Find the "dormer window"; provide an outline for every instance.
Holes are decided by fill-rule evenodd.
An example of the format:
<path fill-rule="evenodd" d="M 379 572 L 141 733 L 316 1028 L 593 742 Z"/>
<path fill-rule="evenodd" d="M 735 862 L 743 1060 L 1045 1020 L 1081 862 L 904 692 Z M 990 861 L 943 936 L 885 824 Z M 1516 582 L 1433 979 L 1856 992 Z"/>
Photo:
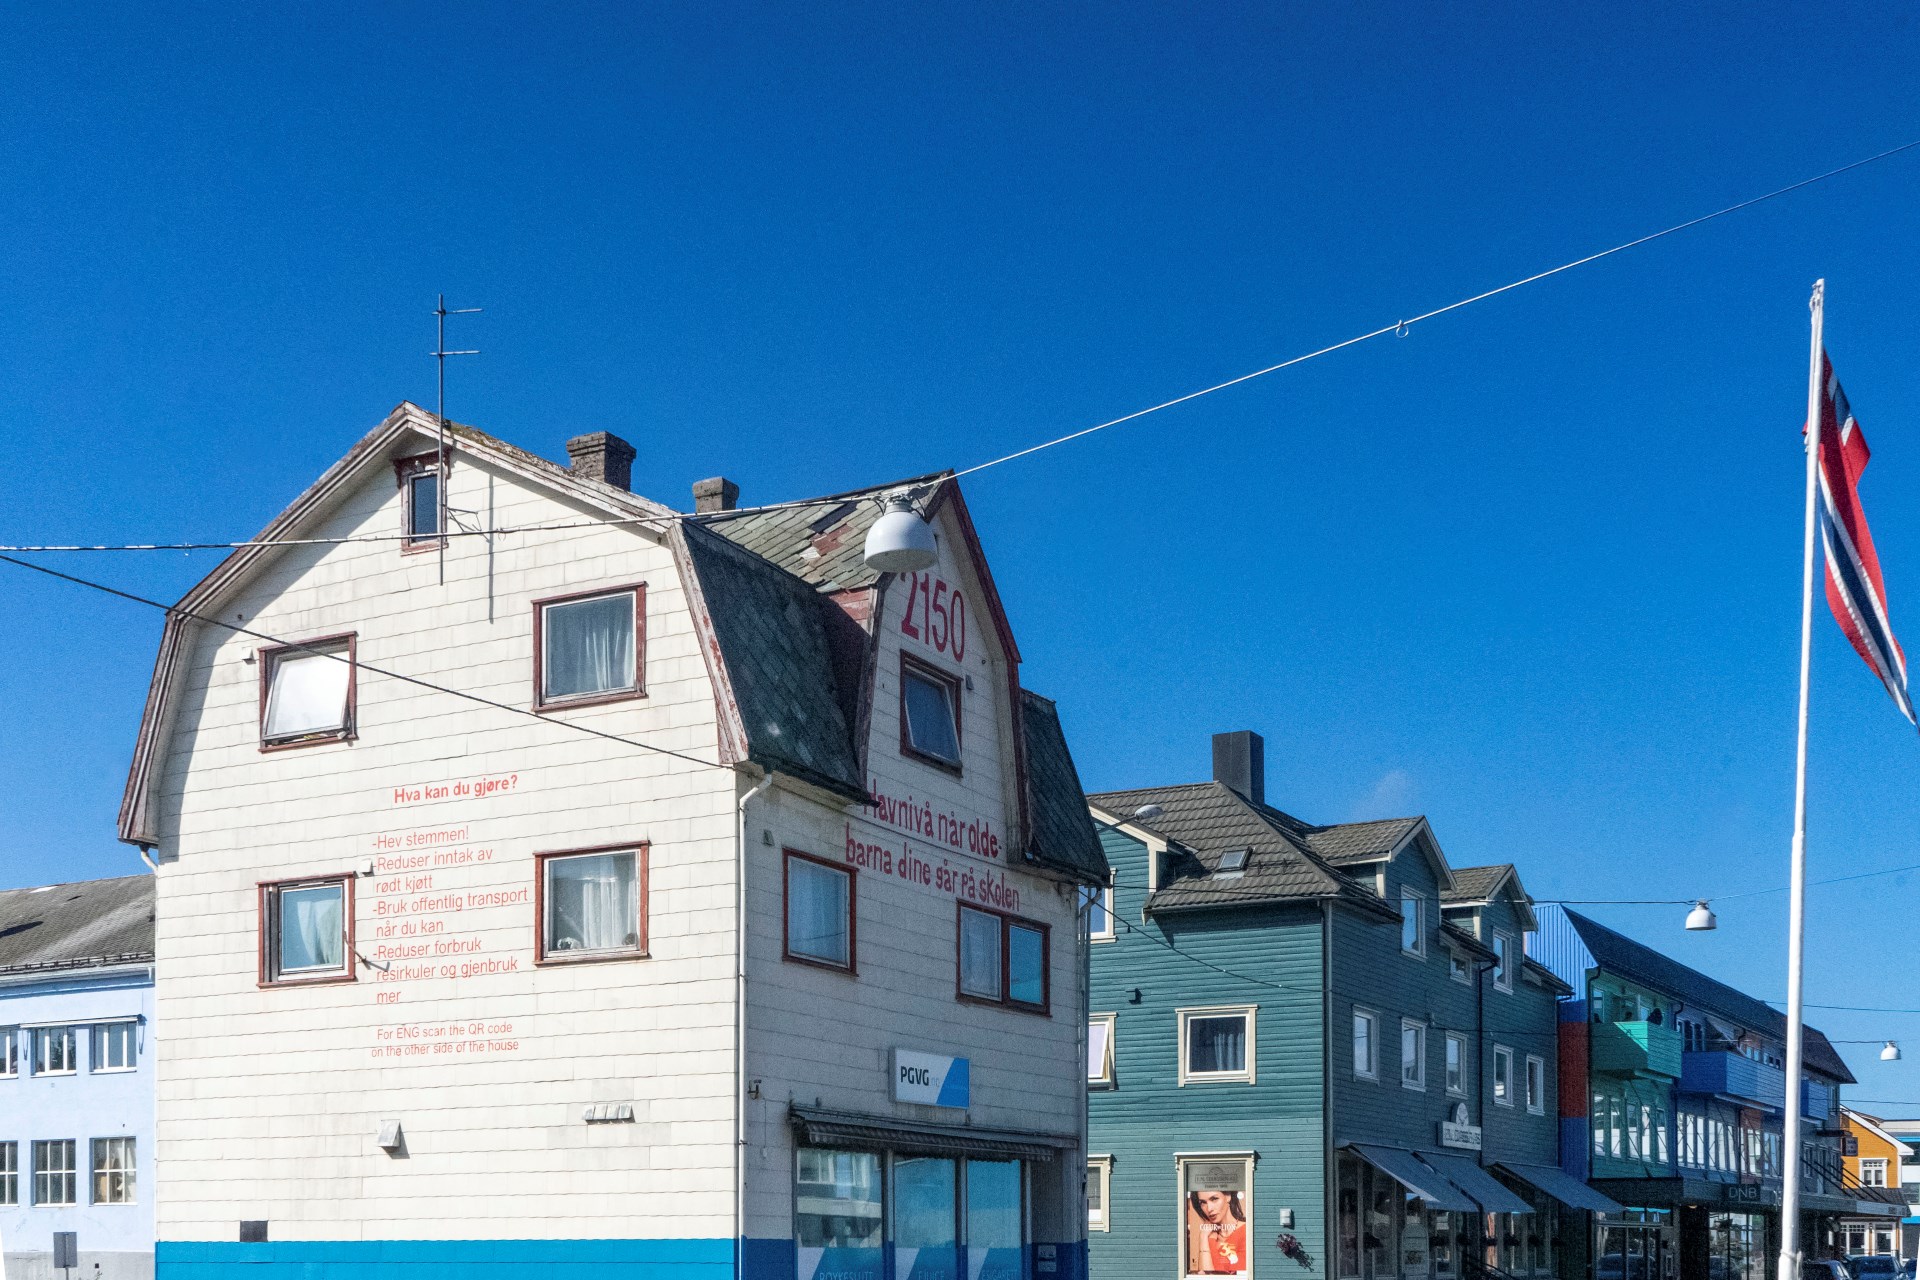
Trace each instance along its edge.
<path fill-rule="evenodd" d="M 1412 890 L 1403 890 L 1400 896 L 1400 906 L 1402 918 L 1402 952 L 1413 956 L 1424 957 L 1426 948 L 1423 915 L 1423 897 Z"/>
<path fill-rule="evenodd" d="M 260 699 L 261 743 L 265 750 L 353 738 L 356 684 L 354 676 L 355 635 L 349 634 L 264 649 L 259 654 L 262 687 Z"/>
<path fill-rule="evenodd" d="M 535 601 L 535 675 L 536 709 L 545 710 L 568 705 L 582 705 L 642 696 L 642 661 L 644 641 L 644 583 L 626 587 Z"/>
<path fill-rule="evenodd" d="M 903 654 L 901 672 L 901 744 L 903 753 L 955 771 L 961 768 L 959 711 L 961 684 L 958 678 Z"/>

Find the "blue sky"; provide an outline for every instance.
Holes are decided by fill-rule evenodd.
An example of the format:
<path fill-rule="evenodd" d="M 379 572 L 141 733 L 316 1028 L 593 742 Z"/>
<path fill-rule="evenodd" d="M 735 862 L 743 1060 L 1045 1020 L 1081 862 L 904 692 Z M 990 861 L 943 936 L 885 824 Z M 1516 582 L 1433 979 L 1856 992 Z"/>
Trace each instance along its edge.
<path fill-rule="evenodd" d="M 760 503 L 978 461 L 1358 333 L 1914 138 L 1920 23 L 1912 6 L 1150 5 L 623 6 L 542 16 L 507 5 L 13 7 L 0 57 L 0 541 L 148 541 L 249 535 L 403 397 L 430 403 L 432 296 L 487 309 L 460 327 L 449 412 L 554 458 L 577 431 L 605 427 L 636 443 L 636 488 L 684 506 L 691 481 L 723 471 Z M 1695 897 L 1784 884 L 1791 808 L 1807 286 L 1829 279 L 1829 346 L 1877 455 L 1864 483 L 1898 631 L 1920 638 L 1919 151 L 1364 346 L 973 478 L 967 489 L 1027 659 L 1027 683 L 1059 700 L 1090 789 L 1203 777 L 1210 732 L 1250 726 L 1267 734 L 1271 799 L 1313 821 L 1424 811 L 1456 864 L 1513 860 L 1541 898 Z M 159 625 L 150 612 L 4 571 L 0 884 L 134 869 L 112 823 Z M 1811 851 L 1816 878 L 1920 863 L 1920 743 L 1822 614 L 1816 640 Z M 1919 881 L 1903 874 L 1817 889 L 1810 915 L 1810 1000 L 1903 1007 Z M 1593 907 L 1593 913 L 1763 997 L 1783 995 L 1785 897 L 1726 901 L 1717 934 L 1683 935 L 1679 908 Z M 216 558 L 180 554 L 60 559 L 59 564 L 171 599 Z M 1920 1056 L 1920 1014 L 1819 1012 L 1836 1038 L 1905 1037 Z M 1862 1096 L 1920 1101 L 1919 1060 L 1884 1068 L 1855 1046 Z"/>

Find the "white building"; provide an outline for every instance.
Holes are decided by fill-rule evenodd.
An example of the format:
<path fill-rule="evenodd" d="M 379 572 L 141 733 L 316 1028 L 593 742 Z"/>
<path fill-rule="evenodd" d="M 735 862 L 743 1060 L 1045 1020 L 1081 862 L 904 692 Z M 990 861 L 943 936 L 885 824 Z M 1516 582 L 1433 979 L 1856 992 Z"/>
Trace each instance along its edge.
<path fill-rule="evenodd" d="M 196 586 L 168 618 L 121 815 L 121 836 L 158 854 L 158 1267 L 164 1276 L 369 1276 L 390 1262 L 413 1276 L 558 1274 L 971 1280 L 1083 1273 L 1085 945 L 1079 891 L 1106 871 L 1052 704 L 1020 689 L 1018 653 L 956 482 L 938 475 L 804 505 L 735 512 L 732 484 L 702 481 L 693 518 L 627 492 L 631 447 L 603 433 L 571 440 L 564 468 L 462 426 L 450 429 L 443 538 L 434 417 L 403 403 L 261 534 Z M 860 553 L 883 494 L 908 488 L 938 534 L 939 561 L 926 573 L 876 576 Z"/>

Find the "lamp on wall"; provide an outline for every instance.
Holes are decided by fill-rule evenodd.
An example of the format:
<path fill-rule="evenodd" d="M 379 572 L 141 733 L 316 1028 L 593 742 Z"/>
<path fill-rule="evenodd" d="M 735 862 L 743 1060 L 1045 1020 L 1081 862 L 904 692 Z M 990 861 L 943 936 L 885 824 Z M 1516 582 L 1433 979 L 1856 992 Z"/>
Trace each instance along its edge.
<path fill-rule="evenodd" d="M 1685 929 L 1692 931 L 1710 931 L 1717 928 L 1717 919 L 1707 900 L 1697 900 L 1685 919 Z"/>
<path fill-rule="evenodd" d="M 916 572 L 932 567 L 938 556 L 932 527 L 916 512 L 909 495 L 895 494 L 886 500 L 884 513 L 869 530 L 864 546 L 864 559 L 868 567 L 883 573 Z"/>

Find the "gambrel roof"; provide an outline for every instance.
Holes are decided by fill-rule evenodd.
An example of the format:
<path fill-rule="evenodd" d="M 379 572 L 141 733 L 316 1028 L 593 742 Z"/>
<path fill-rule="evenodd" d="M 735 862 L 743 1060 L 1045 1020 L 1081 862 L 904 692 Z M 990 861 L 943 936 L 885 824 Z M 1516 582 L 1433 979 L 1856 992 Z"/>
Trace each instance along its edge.
<path fill-rule="evenodd" d="M 865 703 L 873 686 L 872 643 L 866 625 L 889 581 L 864 567 L 864 538 L 889 493 L 912 489 L 931 518 L 947 512 L 958 527 L 1008 660 L 1018 773 L 1019 851 L 1028 864 L 1080 879 L 1105 878 L 1106 865 L 1052 705 L 1018 687 L 1017 649 L 956 482 L 949 473 L 938 473 L 779 508 L 689 515 L 577 473 L 467 426 L 448 423 L 449 449 L 505 471 L 672 550 L 682 575 L 718 702 L 722 765 L 755 764 L 857 803 L 868 799 L 864 767 Z M 142 846 L 156 843 L 156 765 L 175 699 L 190 630 L 216 615 L 222 601 L 287 548 L 252 544 L 230 554 L 168 614 L 120 814 L 120 838 Z M 305 537 L 358 484 L 404 449 L 431 447 L 438 436 L 435 416 L 404 402 L 262 531 L 254 543 Z"/>

